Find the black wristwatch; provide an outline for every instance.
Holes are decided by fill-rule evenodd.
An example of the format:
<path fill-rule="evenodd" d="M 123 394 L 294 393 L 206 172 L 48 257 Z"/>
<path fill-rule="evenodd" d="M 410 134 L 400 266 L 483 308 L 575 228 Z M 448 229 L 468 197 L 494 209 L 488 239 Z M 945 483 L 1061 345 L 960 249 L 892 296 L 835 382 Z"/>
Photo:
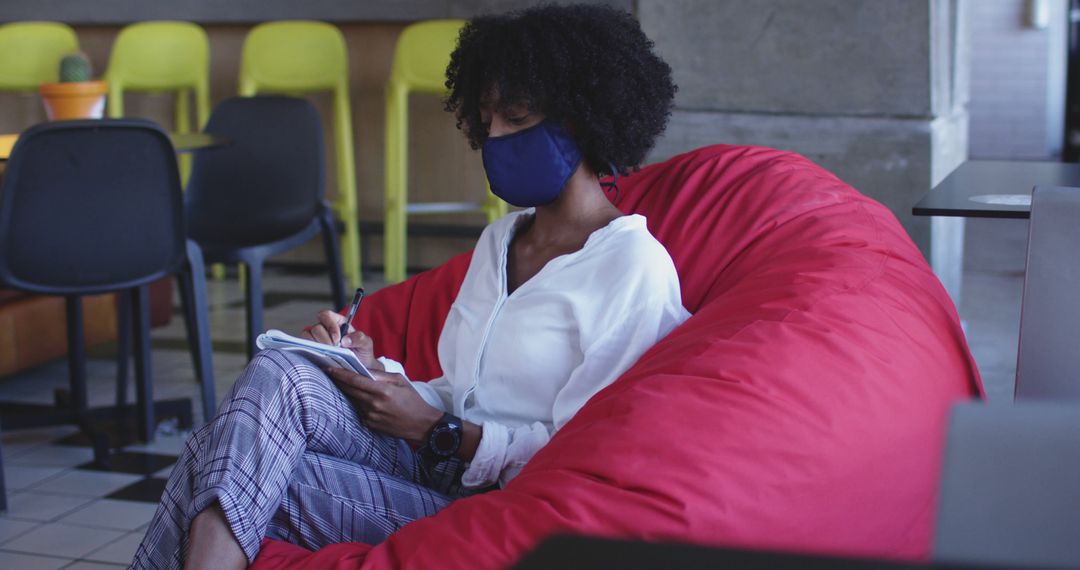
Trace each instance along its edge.
<path fill-rule="evenodd" d="M 459 449 L 462 441 L 463 423 L 461 419 L 449 413 L 444 413 L 441 419 L 437 422 L 428 435 L 425 447 L 435 461 L 442 461 L 453 457 Z"/>

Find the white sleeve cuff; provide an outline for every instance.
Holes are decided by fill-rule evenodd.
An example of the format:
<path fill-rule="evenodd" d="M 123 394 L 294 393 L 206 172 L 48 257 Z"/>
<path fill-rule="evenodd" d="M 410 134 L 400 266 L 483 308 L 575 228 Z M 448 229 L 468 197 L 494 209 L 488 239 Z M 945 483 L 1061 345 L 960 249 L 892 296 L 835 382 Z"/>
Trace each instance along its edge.
<path fill-rule="evenodd" d="M 506 461 L 506 455 L 510 438 L 509 429 L 504 425 L 492 422 L 484 422 L 482 428 L 482 436 L 472 460 L 462 475 L 462 485 L 469 488 L 480 488 L 490 486 L 498 482 L 501 472 Z"/>
<path fill-rule="evenodd" d="M 386 373 L 399 374 L 404 377 L 428 404 L 435 408 L 445 412 L 444 406 L 440 396 L 436 390 L 425 382 L 415 382 L 408 379 L 402 364 L 392 359 L 385 357 L 379 357 L 378 361 L 383 364 Z"/>
<path fill-rule="evenodd" d="M 386 372 L 399 374 L 408 380 L 408 377 L 402 364 L 392 359 L 385 357 L 379 357 L 377 360 L 382 363 Z"/>
<path fill-rule="evenodd" d="M 415 389 L 426 403 L 435 408 L 444 412 L 448 412 L 438 392 L 426 382 L 420 382 L 410 381 L 410 385 Z"/>
<path fill-rule="evenodd" d="M 486 487 L 496 483 L 502 487 L 519 474 L 526 464 L 550 439 L 551 435 L 546 427 L 538 421 L 528 425 L 512 428 L 493 422 L 483 422 L 481 439 L 472 461 L 462 476 L 462 484 L 468 488 Z"/>

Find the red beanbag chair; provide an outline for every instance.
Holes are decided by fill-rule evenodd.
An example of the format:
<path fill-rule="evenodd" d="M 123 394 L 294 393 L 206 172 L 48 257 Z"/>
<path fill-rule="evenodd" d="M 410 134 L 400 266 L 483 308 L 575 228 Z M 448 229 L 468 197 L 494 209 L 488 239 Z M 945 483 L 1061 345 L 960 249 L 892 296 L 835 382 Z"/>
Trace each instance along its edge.
<path fill-rule="evenodd" d="M 928 556 L 946 413 L 952 403 L 981 393 L 981 384 L 952 303 L 921 255 L 890 212 L 799 155 L 758 147 L 712 146 L 653 165 L 620 181 L 619 208 L 647 216 L 650 230 L 670 250 L 681 279 L 684 304 L 694 315 L 650 350 L 615 383 L 592 398 L 505 489 L 456 501 L 438 515 L 409 524 L 380 545 L 341 544 L 313 553 L 292 545 L 268 540 L 255 568 L 331 567 L 476 569 L 508 567 L 548 534 L 569 532 L 604 536 L 915 560 Z M 468 265 L 465 255 L 372 296 L 356 323 L 378 341 L 377 351 L 402 360 L 413 379 L 439 375 L 435 343 Z"/>

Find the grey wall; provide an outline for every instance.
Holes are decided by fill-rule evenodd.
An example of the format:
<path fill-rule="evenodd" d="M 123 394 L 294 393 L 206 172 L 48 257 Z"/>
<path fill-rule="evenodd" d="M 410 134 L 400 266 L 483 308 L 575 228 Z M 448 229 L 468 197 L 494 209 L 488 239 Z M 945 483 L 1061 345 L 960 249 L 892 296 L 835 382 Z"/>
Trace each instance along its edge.
<path fill-rule="evenodd" d="M 972 54 L 971 69 L 972 77 L 970 151 L 972 158 L 1009 159 L 1052 159 L 1060 156 L 1064 133 L 1064 108 L 1067 47 L 1066 0 L 979 0 L 971 5 Z M 1045 4 L 1048 17 L 1046 28 L 1033 27 L 1030 10 L 1041 2 Z"/>
<path fill-rule="evenodd" d="M 930 220 L 911 216 L 911 206 L 967 156 L 967 38 L 963 19 L 966 0 L 653 0 L 638 0 L 638 13 L 644 28 L 673 68 L 680 88 L 670 129 L 652 154 L 655 161 L 705 144 L 724 143 L 764 145 L 799 152 L 832 171 L 863 192 L 891 207 L 925 254 L 930 254 Z"/>
<path fill-rule="evenodd" d="M 686 109 L 814 115 L 899 116 L 926 116 L 930 114 L 930 74 L 911 72 L 928 68 L 930 41 L 929 12 L 918 2 L 907 0 L 843 0 L 839 1 L 771 0 L 642 0 L 640 17 L 675 71 L 679 91 L 679 106 Z"/>

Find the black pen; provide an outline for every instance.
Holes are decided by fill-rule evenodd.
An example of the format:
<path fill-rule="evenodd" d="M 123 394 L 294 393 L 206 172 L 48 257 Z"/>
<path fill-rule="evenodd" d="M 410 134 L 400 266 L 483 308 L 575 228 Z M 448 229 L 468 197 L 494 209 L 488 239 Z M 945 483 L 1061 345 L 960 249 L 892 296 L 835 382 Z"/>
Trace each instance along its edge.
<path fill-rule="evenodd" d="M 348 332 L 352 320 L 364 295 L 364 289 L 360 287 L 356 289 L 356 290 L 346 317 L 340 328 L 339 335 L 339 339 L 336 346 L 340 346 L 341 342 Z"/>

